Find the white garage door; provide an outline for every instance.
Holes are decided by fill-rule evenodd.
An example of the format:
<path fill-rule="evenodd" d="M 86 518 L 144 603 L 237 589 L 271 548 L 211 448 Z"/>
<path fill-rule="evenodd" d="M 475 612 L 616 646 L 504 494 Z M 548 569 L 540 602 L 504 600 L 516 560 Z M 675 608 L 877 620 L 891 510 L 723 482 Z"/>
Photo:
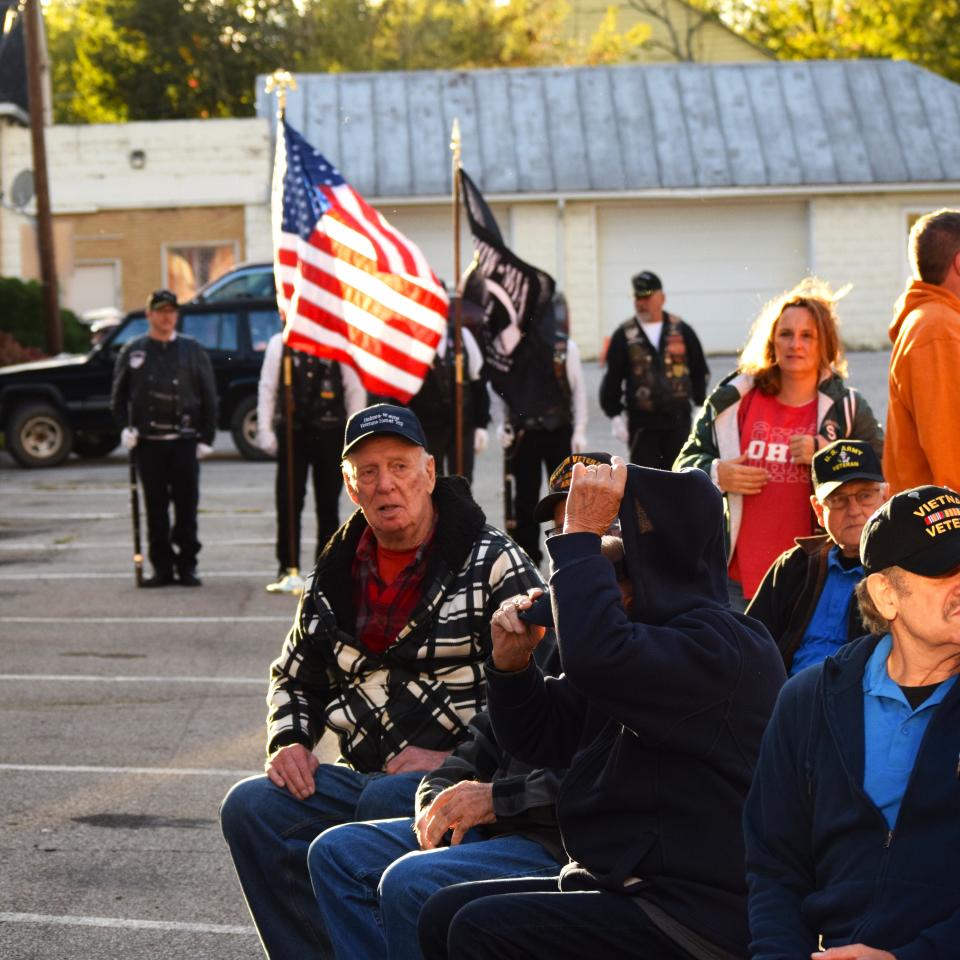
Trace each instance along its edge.
<path fill-rule="evenodd" d="M 692 324 L 707 352 L 736 352 L 742 346 L 754 317 L 764 302 L 801 280 L 808 272 L 807 203 L 774 201 L 647 203 L 598 208 L 600 336 L 606 338 L 632 312 L 631 275 L 649 269 L 661 276 L 667 297 L 667 308 Z"/>

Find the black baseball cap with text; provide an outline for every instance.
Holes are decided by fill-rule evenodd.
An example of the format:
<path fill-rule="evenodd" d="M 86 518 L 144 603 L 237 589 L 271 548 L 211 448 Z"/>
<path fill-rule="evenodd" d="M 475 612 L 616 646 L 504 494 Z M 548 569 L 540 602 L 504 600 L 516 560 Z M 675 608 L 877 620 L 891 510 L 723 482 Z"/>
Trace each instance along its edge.
<path fill-rule="evenodd" d="M 161 306 L 169 305 L 175 308 L 179 306 L 176 294 L 168 289 L 162 288 L 153 291 L 150 295 L 147 301 L 147 310 L 154 310 Z"/>
<path fill-rule="evenodd" d="M 381 435 L 395 435 L 427 449 L 427 442 L 420 421 L 411 409 L 391 404 L 377 404 L 356 412 L 347 422 L 341 458 L 345 458 L 350 450 L 360 442 L 371 437 Z"/>
<path fill-rule="evenodd" d="M 643 271 L 634 275 L 631 280 L 633 291 L 635 297 L 646 297 L 655 292 L 663 289 L 662 283 L 659 277 L 654 273 L 650 271 Z"/>
<path fill-rule="evenodd" d="M 556 504 L 567 497 L 572 479 L 573 466 L 577 463 L 582 463 L 586 466 L 611 463 L 611 456 L 606 453 L 576 453 L 565 458 L 555 469 L 549 478 L 547 495 L 539 501 L 534 510 L 534 519 L 538 524 L 552 520 Z"/>
<path fill-rule="evenodd" d="M 884 481 L 880 461 L 871 445 L 863 441 L 843 439 L 829 444 L 815 454 L 812 463 L 812 470 L 815 496 L 821 501 L 845 483 L 854 480 Z"/>
<path fill-rule="evenodd" d="M 917 487 L 898 493 L 879 508 L 868 520 L 861 534 L 860 553 L 864 570 L 868 575 L 895 566 L 921 576 L 932 577 L 942 575 L 960 567 L 960 494 L 949 488 L 929 485 Z"/>

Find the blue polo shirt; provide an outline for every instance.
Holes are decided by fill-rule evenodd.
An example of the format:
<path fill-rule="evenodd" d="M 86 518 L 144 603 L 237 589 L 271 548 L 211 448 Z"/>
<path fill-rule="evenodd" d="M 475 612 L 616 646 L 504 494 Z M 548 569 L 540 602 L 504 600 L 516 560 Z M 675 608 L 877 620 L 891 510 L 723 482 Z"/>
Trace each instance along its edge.
<path fill-rule="evenodd" d="M 795 653 L 790 668 L 790 676 L 809 666 L 820 663 L 839 649 L 848 639 L 848 611 L 851 597 L 857 584 L 864 576 L 864 569 L 859 563 L 849 569 L 842 566 L 840 547 L 834 546 L 828 553 L 826 576 L 818 602 L 799 647 Z"/>
<path fill-rule="evenodd" d="M 877 645 L 866 665 L 863 678 L 865 748 L 864 789 L 884 815 L 891 831 L 895 824 L 900 807 L 923 737 L 936 706 L 944 699 L 956 680 L 956 675 L 942 682 L 928 699 L 915 709 L 910 706 L 902 690 L 889 676 L 886 665 L 892 646 L 891 636 L 887 633 Z"/>

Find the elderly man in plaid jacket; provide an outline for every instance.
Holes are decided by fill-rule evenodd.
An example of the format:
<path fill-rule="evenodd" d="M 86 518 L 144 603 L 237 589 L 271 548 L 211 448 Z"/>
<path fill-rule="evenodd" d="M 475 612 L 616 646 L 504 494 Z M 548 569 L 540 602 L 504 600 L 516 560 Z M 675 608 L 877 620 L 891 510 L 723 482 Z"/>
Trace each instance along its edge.
<path fill-rule="evenodd" d="M 437 476 L 419 421 L 410 410 L 381 403 L 356 413 L 347 424 L 343 454 L 343 475 L 348 495 L 360 509 L 331 537 L 307 583 L 294 625 L 271 669 L 266 774 L 235 784 L 221 806 L 221 823 L 249 907 L 267 955 L 272 958 L 329 956 L 329 942 L 308 877 L 307 856 L 311 842 L 326 829 L 340 823 L 412 814 L 417 787 L 423 772 L 435 769 L 467 734 L 467 724 L 485 705 L 482 663 L 491 650 L 489 621 L 501 602 L 543 582 L 531 561 L 506 535 L 489 525 L 462 478 Z M 312 751 L 326 728 L 338 737 L 342 762 L 322 765 Z"/>

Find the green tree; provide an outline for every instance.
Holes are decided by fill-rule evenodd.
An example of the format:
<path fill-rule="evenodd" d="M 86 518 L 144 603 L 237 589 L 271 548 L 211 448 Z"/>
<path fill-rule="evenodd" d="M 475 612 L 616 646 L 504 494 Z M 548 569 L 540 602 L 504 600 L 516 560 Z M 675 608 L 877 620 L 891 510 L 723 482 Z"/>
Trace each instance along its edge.
<path fill-rule="evenodd" d="M 908 60 L 956 81 L 960 81 L 960 0 L 779 0 L 761 0 L 748 4 L 731 0 L 702 0 L 718 13 L 726 23 L 746 38 L 768 49 L 781 59 L 846 58 L 876 57 Z"/>
<path fill-rule="evenodd" d="M 249 115 L 254 111 L 254 81 L 256 74 L 296 60 L 300 57 L 302 11 L 294 0 L 52 0 L 46 9 L 57 120 L 88 122 Z"/>

